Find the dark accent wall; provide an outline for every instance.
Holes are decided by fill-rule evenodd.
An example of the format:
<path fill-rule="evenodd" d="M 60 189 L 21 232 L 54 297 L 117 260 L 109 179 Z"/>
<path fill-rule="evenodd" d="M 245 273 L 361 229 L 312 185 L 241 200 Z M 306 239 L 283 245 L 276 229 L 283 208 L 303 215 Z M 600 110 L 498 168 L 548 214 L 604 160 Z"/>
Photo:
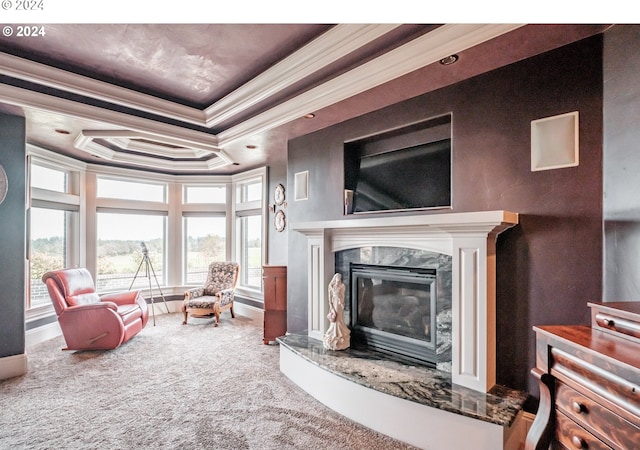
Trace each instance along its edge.
<path fill-rule="evenodd" d="M 604 236 L 605 269 L 604 274 L 604 301 L 617 301 L 640 300 L 640 176 L 640 104 L 640 54 L 637 50 L 640 43 L 640 27 L 636 25 L 617 25 L 606 33 L 604 41 L 604 58 L 603 62 L 604 82 L 603 102 L 604 118 Z"/>
<path fill-rule="evenodd" d="M 281 232 L 276 231 L 274 223 L 275 215 L 270 209 L 267 218 L 268 223 L 267 226 L 268 231 L 267 236 L 267 263 L 271 265 L 286 265 L 287 261 L 287 251 L 288 245 L 287 238 L 289 230 L 288 226 Z M 287 189 L 287 171 L 286 162 L 270 165 L 268 169 L 268 190 L 267 205 L 274 205 L 274 190 L 279 183 L 285 186 L 285 199 L 287 207 L 280 206 L 276 209 L 283 209 L 287 218 L 288 214 L 288 205 L 292 202 L 294 193 L 292 189 Z"/>
<path fill-rule="evenodd" d="M 342 219 L 343 143 L 392 128 L 448 113 L 452 113 L 453 179 L 453 209 L 445 211 L 426 211 L 422 214 L 492 210 L 508 210 L 520 213 L 520 225 L 499 235 L 497 248 L 497 373 L 498 383 L 538 395 L 538 388 L 528 371 L 535 365 L 535 337 L 531 326 L 541 324 L 585 324 L 589 321 L 587 302 L 600 300 L 602 295 L 602 36 L 596 36 L 357 118 L 291 141 L 288 150 L 288 189 L 293 190 L 294 173 L 308 169 L 310 182 L 309 200 L 289 203 L 289 222 Z M 537 172 L 530 171 L 530 121 L 573 111 L 579 111 L 580 143 L 580 166 Z M 288 332 L 307 333 L 306 239 L 299 233 L 289 231 L 288 264 Z"/>
<path fill-rule="evenodd" d="M 25 353 L 25 275 L 24 271 L 26 251 L 25 244 L 25 184 L 26 180 L 25 125 L 24 118 L 0 113 L 0 163 L 6 172 L 9 186 L 7 195 L 0 207 L 0 287 L 0 358 Z"/>

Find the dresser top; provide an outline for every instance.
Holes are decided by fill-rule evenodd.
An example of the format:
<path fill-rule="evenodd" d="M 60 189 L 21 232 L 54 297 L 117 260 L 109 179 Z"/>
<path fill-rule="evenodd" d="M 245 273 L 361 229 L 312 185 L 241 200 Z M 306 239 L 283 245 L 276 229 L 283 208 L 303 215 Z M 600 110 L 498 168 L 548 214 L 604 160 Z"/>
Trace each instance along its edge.
<path fill-rule="evenodd" d="M 564 345 L 574 347 L 578 347 L 583 353 L 585 358 L 589 355 L 597 355 L 606 359 L 611 363 L 618 365 L 621 363 L 635 370 L 640 370 L 640 354 L 638 344 L 633 342 L 602 331 L 597 330 L 587 326 L 575 325 L 551 325 L 549 326 L 534 326 L 534 331 L 539 335 L 543 335 Z"/>
<path fill-rule="evenodd" d="M 611 314 L 617 314 L 618 316 L 628 318 L 640 322 L 640 302 L 636 301 L 630 302 L 589 302 L 588 304 L 589 308 L 605 311 Z"/>

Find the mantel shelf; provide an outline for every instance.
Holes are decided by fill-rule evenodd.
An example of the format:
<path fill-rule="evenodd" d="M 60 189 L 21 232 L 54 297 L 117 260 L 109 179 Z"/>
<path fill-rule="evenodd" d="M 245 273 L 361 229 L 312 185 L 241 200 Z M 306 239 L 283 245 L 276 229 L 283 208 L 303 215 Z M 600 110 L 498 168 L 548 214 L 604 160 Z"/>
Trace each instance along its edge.
<path fill-rule="evenodd" d="M 471 229 L 484 229 L 489 228 L 497 233 L 518 224 L 518 213 L 500 210 L 489 211 L 415 215 L 382 217 L 373 217 L 351 216 L 347 219 L 339 220 L 301 222 L 292 224 L 292 229 L 304 234 L 316 232 L 320 230 L 334 230 L 349 229 L 354 230 L 380 228 L 421 227 L 437 232 L 452 233 L 465 232 Z"/>

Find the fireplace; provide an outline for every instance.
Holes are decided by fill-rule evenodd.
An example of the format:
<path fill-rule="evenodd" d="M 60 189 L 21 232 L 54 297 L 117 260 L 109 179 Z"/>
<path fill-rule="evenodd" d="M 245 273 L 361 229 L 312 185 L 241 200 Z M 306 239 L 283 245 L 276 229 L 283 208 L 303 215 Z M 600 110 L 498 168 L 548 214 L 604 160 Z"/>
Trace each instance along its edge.
<path fill-rule="evenodd" d="M 507 211 L 481 211 L 474 212 L 373 217 L 354 220 L 333 220 L 292 224 L 292 229 L 305 235 L 307 240 L 308 336 L 321 341 L 328 326 L 326 288 L 334 273 L 341 272 L 343 281 L 349 278 L 340 261 L 339 254 L 348 252 L 360 255 L 360 261 L 373 264 L 439 268 L 431 264 L 412 264 L 413 254 L 394 256 L 401 264 L 392 263 L 383 258 L 371 257 L 369 261 L 363 261 L 361 256 L 373 247 L 402 248 L 448 258 L 451 263 L 450 292 L 446 307 L 437 304 L 436 329 L 440 326 L 440 315 L 448 318 L 442 322 L 450 323 L 450 338 L 441 351 L 442 343 L 436 338 L 437 367 L 440 371 L 440 353 L 448 355 L 448 369 L 453 383 L 486 393 L 495 385 L 496 345 L 495 339 L 496 239 L 500 233 L 518 223 L 518 214 Z M 440 275 L 437 271 L 437 302 L 442 302 Z"/>
<path fill-rule="evenodd" d="M 377 265 L 351 263 L 350 268 L 352 345 L 369 348 L 402 357 L 432 367 L 436 367 L 436 297 L 436 270 L 427 268 Z"/>

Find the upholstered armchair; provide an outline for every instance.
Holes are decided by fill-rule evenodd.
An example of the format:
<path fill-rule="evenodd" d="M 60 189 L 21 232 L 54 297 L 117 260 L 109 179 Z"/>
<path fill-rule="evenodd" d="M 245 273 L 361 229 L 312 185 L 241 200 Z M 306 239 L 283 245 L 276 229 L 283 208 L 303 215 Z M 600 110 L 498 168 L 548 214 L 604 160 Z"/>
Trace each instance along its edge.
<path fill-rule="evenodd" d="M 208 317 L 215 316 L 215 321 L 214 326 L 218 326 L 221 312 L 230 309 L 231 317 L 234 318 L 233 304 L 235 293 L 239 278 L 239 267 L 238 263 L 232 262 L 214 262 L 209 265 L 207 277 L 206 281 L 203 287 L 186 290 L 182 308 L 184 315 L 183 325 L 187 324 L 188 315 L 195 317 Z"/>
<path fill-rule="evenodd" d="M 44 274 L 42 279 L 46 286 L 55 309 L 67 346 L 66 350 L 102 350 L 115 349 L 132 338 L 144 328 L 148 320 L 148 308 L 145 300 L 138 291 L 106 294 L 101 296 L 96 293 L 91 273 L 85 268 L 52 270 Z"/>

